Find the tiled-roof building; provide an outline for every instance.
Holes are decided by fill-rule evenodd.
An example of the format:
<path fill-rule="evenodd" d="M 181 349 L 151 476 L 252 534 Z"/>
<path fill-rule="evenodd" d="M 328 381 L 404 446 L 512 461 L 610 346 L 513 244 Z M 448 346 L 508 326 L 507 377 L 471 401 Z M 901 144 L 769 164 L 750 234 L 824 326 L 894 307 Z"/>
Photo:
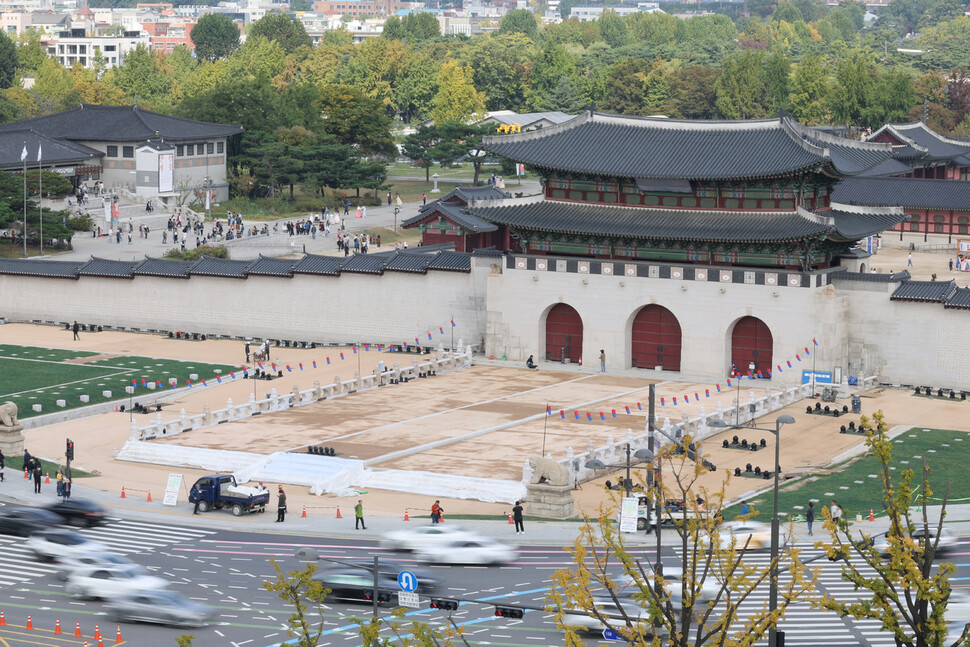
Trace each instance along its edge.
<path fill-rule="evenodd" d="M 893 146 L 895 156 L 906 163 L 911 167 L 910 176 L 920 178 L 970 180 L 970 141 L 948 138 L 935 132 L 922 121 L 902 124 L 886 124 L 868 137 L 868 141 L 889 143 Z"/>

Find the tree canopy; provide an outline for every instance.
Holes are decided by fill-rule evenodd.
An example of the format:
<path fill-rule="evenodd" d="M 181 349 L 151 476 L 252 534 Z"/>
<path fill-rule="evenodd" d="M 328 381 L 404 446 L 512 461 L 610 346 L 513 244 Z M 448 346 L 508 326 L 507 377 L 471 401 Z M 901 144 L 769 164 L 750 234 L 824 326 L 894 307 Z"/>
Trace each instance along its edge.
<path fill-rule="evenodd" d="M 192 29 L 191 38 L 195 46 L 196 55 L 201 59 L 212 61 L 227 57 L 240 46 L 240 30 L 230 17 L 224 14 L 212 13 L 201 17 L 198 22 Z"/>

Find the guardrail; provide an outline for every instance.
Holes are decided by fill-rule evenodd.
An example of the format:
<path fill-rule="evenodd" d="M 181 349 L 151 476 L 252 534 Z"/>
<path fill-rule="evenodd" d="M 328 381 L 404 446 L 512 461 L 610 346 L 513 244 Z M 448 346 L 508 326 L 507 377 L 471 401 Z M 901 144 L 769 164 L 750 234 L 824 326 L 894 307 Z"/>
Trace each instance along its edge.
<path fill-rule="evenodd" d="M 205 405 L 201 414 L 188 415 L 183 408 L 176 419 L 165 421 L 160 413 L 149 425 L 139 427 L 133 420 L 129 438 L 136 440 L 148 440 L 180 434 L 194 429 L 208 427 L 267 413 L 284 410 L 354 393 L 436 374 L 440 371 L 457 370 L 471 366 L 473 346 L 455 352 L 446 353 L 444 357 L 421 362 L 414 358 L 411 365 L 401 368 L 396 361 L 392 368 L 383 370 L 381 365 L 376 366 L 372 374 L 361 375 L 356 371 L 353 379 L 343 381 L 336 375 L 332 384 L 321 385 L 319 380 L 315 380 L 311 389 L 301 390 L 296 386 L 289 392 L 280 394 L 274 387 L 265 398 L 257 400 L 254 394 L 250 394 L 248 402 L 236 405 L 230 397 L 223 409 L 211 410 Z"/>

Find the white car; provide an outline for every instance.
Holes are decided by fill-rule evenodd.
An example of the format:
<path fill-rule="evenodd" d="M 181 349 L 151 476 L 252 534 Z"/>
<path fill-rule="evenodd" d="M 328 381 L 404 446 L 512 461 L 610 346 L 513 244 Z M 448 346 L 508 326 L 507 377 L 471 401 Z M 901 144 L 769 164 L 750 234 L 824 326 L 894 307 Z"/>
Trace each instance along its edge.
<path fill-rule="evenodd" d="M 753 521 L 731 521 L 721 524 L 718 535 L 712 536 L 712 542 L 724 549 L 729 548 L 733 539 L 737 550 L 756 550 L 770 546 L 771 540 L 771 529 L 769 524 Z M 785 537 L 780 535 L 780 543 L 785 544 Z"/>
<path fill-rule="evenodd" d="M 381 541 L 382 545 L 393 550 L 412 551 L 431 546 L 439 545 L 465 539 L 482 539 L 478 535 L 451 524 L 434 524 L 426 526 L 419 526 L 414 528 L 389 532 Z"/>
<path fill-rule="evenodd" d="M 683 571 L 680 567 L 663 566 L 663 578 L 666 590 L 672 605 L 677 606 L 681 605 L 681 582 L 683 578 Z M 715 600 L 721 588 L 714 580 L 713 576 L 709 576 L 699 587 L 695 597 L 697 603 L 705 604 Z M 617 579 L 618 590 L 616 595 L 627 598 L 631 598 L 641 591 L 640 590 L 633 577 L 625 576 Z M 654 586 L 654 572 L 651 567 L 647 572 L 647 583 Z"/>
<path fill-rule="evenodd" d="M 620 599 L 619 605 L 608 597 L 593 597 L 593 603 L 597 610 L 605 617 L 610 619 L 610 625 L 615 629 L 624 627 L 626 623 L 625 616 L 635 623 L 645 625 L 650 622 L 649 609 L 630 599 Z M 584 610 L 567 610 L 563 616 L 562 622 L 564 626 L 575 627 L 587 632 L 600 632 L 610 627 L 598 618 Z"/>
<path fill-rule="evenodd" d="M 423 562 L 441 564 L 496 564 L 513 561 L 518 557 L 517 552 L 513 547 L 495 540 L 486 538 L 468 538 L 424 547 L 415 551 L 418 560 Z"/>
<path fill-rule="evenodd" d="M 966 624 L 970 623 L 970 592 L 958 589 L 951 589 L 945 616 L 949 633 L 948 641 L 953 641 L 962 633 Z"/>
<path fill-rule="evenodd" d="M 71 573 L 77 569 L 89 566 L 127 566 L 135 569 L 144 574 L 148 574 L 147 570 L 142 567 L 131 562 L 125 558 L 111 553 L 103 552 L 82 555 L 64 556 L 58 558 L 58 568 L 54 575 L 61 581 L 66 581 Z"/>
<path fill-rule="evenodd" d="M 84 598 L 93 598 L 112 599 L 121 596 L 134 594 L 145 591 L 161 589 L 168 585 L 165 579 L 143 574 L 136 568 L 125 566 L 87 566 L 76 570 L 69 574 L 64 590 L 69 594 Z"/>
<path fill-rule="evenodd" d="M 40 561 L 58 561 L 63 558 L 67 558 L 87 554 L 108 552 L 108 547 L 98 542 L 90 540 L 75 532 L 64 530 L 50 530 L 32 534 L 26 541 L 26 548 L 35 554 Z"/>
<path fill-rule="evenodd" d="M 203 626 L 213 621 L 216 615 L 212 608 L 190 600 L 180 593 L 168 590 L 146 590 L 129 595 L 121 596 L 109 601 L 106 606 L 113 620 L 117 622 L 126 621 L 151 622 L 175 626 Z"/>
<path fill-rule="evenodd" d="M 944 552 L 957 544 L 957 537 L 945 527 L 940 532 L 939 540 L 937 547 L 937 552 Z M 873 546 L 880 555 L 889 555 L 889 542 L 887 533 L 881 533 L 873 538 Z M 911 535 L 913 539 L 921 544 L 924 537 L 924 527 L 918 526 Z M 935 525 L 930 525 L 928 529 L 928 534 L 932 541 L 935 540 L 937 529 Z"/>

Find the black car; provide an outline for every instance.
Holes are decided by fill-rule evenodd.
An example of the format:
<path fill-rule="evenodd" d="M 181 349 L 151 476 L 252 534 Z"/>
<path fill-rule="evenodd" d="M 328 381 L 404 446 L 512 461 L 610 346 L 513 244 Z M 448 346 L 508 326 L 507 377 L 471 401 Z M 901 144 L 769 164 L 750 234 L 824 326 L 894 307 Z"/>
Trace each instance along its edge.
<path fill-rule="evenodd" d="M 56 514 L 45 509 L 33 508 L 17 508 L 0 517 L 0 533 L 17 535 L 27 537 L 36 531 L 59 526 L 63 523 L 63 518 Z"/>
<path fill-rule="evenodd" d="M 330 598 L 356 601 L 369 602 L 373 601 L 374 579 L 372 572 L 361 568 L 340 566 L 335 568 L 319 570 L 312 578 L 322 583 L 324 587 L 331 590 Z M 397 580 L 399 569 L 392 566 L 386 566 L 382 563 L 379 570 L 378 585 L 378 602 L 389 602 L 395 600 L 397 592 L 401 590 Z M 429 595 L 437 590 L 437 580 L 428 574 L 415 572 L 418 582 L 417 593 Z"/>
<path fill-rule="evenodd" d="M 77 527 L 94 527 L 106 523 L 107 518 L 102 507 L 95 503 L 81 499 L 70 499 L 49 506 L 45 509 L 60 516 L 67 524 Z"/>

